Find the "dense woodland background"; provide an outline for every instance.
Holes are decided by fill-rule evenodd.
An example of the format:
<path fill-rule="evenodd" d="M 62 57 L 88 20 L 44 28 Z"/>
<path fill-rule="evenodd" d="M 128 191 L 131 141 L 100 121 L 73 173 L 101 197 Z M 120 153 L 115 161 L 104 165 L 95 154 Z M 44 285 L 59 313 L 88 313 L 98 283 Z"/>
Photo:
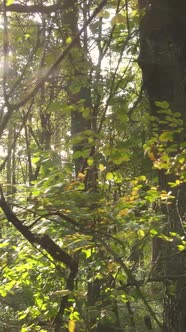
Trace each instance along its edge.
<path fill-rule="evenodd" d="M 0 78 L 0 246 L 0 332 L 53 332 L 136 332 L 145 331 L 186 332 L 186 224 L 186 6 L 185 1 L 165 0 L 49 0 L 1 0 L 0 5 L 0 39 L 1 43 Z"/>

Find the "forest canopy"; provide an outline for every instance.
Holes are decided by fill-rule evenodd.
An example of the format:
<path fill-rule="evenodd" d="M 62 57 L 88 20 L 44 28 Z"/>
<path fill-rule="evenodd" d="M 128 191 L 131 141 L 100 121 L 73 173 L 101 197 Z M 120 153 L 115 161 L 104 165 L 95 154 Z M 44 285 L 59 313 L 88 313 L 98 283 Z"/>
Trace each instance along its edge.
<path fill-rule="evenodd" d="M 0 267 L 0 332 L 27 332 L 31 331 L 50 332 L 138 332 L 142 331 L 185 332 L 186 328 L 186 233 L 186 111 L 186 22 L 184 1 L 166 0 L 139 1 L 135 0 L 30 0 L 1 0 L 0 5 L 0 33 L 1 37 L 0 84 Z"/>

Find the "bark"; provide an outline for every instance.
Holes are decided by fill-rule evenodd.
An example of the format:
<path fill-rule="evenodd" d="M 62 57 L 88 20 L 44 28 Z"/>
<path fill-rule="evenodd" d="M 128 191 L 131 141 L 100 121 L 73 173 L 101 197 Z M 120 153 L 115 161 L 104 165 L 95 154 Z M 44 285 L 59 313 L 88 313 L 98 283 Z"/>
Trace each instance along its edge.
<path fill-rule="evenodd" d="M 74 46 L 77 42 L 82 34 L 88 26 L 96 16 L 102 9 L 107 2 L 107 0 L 102 0 L 99 4 L 95 9 L 92 14 L 87 20 L 79 31 L 74 38 L 71 43 L 67 45 L 63 52 L 59 55 L 55 62 L 49 68 L 44 74 L 41 74 L 41 76 L 37 81 L 35 85 L 31 91 L 26 96 L 21 99 L 18 100 L 14 103 L 9 103 L 9 101 L 5 102 L 8 109 L 8 111 L 2 118 L 0 122 L 0 137 L 1 137 L 6 127 L 8 122 L 12 116 L 13 112 L 24 106 L 34 97 L 35 97 L 40 90 L 46 80 L 55 73 L 59 66 L 61 64 L 65 61 L 70 51 Z M 12 97 L 11 95 L 8 97 Z M 6 9 L 7 11 L 7 6 Z"/>
<path fill-rule="evenodd" d="M 62 249 L 51 239 L 49 235 L 45 234 L 37 234 L 31 231 L 32 224 L 29 228 L 18 218 L 12 210 L 10 206 L 6 201 L 3 194 L 2 188 L 0 186 L 0 206 L 4 213 L 9 223 L 13 225 L 23 236 L 26 239 L 33 245 L 39 245 L 41 249 L 45 250 L 52 258 L 54 261 L 61 262 L 66 265 L 69 271 L 69 274 L 67 278 L 66 284 L 66 288 L 70 291 L 74 291 L 74 281 L 78 271 L 78 264 L 77 260 L 72 257 L 66 252 Z M 60 332 L 62 324 L 64 311 L 69 306 L 68 301 L 68 295 L 63 297 L 62 297 L 59 309 L 55 318 L 53 322 L 55 332 Z M 64 214 L 62 218 L 65 218 Z M 66 220 L 69 220 L 68 216 Z"/>
<path fill-rule="evenodd" d="M 185 1 L 165 0 L 151 0 L 149 3 L 145 13 L 141 20 L 140 31 L 140 36 L 141 50 L 139 58 L 139 63 L 142 70 L 144 88 L 149 98 L 152 114 L 161 120 L 155 101 L 168 101 L 170 108 L 173 112 L 180 112 L 182 116 L 184 130 L 176 139 L 176 143 L 178 147 L 185 142 L 186 136 L 186 37 L 186 5 Z M 164 306 L 164 331 L 173 332 L 186 332 L 186 283 L 184 275 L 186 274 L 186 256 L 184 250 L 182 253 L 177 250 L 177 245 L 176 241 L 172 243 L 161 243 L 161 248 L 156 248 L 156 256 L 160 255 L 160 270 L 165 279 L 164 285 L 166 290 Z M 183 220 L 185 212 L 186 192 L 186 187 L 183 183 L 173 191 L 175 198 L 174 202 L 164 209 L 165 214 L 167 218 L 166 227 L 166 232 L 176 232 L 184 237 L 185 235 L 183 224 Z M 160 189 L 167 190 L 172 190 L 169 186 L 168 181 L 174 180 L 174 176 L 167 175 L 165 170 L 159 171 L 159 183 Z M 161 124 L 159 128 L 160 132 L 166 131 L 166 124 Z M 169 290 L 174 289 L 173 293 Z"/>
<path fill-rule="evenodd" d="M 88 65 L 87 56 L 81 43 L 80 37 L 76 39 L 76 42 L 70 50 L 68 60 L 66 64 L 68 70 L 67 75 L 69 77 L 67 80 L 67 86 L 66 91 L 69 99 L 69 103 L 73 108 L 71 112 L 71 132 L 72 140 L 78 136 L 83 137 L 81 141 L 77 143 L 73 143 L 73 152 L 75 156 L 75 169 L 76 175 L 83 170 L 85 163 L 85 158 L 81 155 L 78 159 L 75 154 L 76 152 L 83 155 L 83 151 L 89 148 L 87 140 L 83 138 L 85 130 L 91 130 L 91 118 L 86 118 L 81 110 L 85 108 L 91 109 L 91 97 L 89 85 L 90 85 L 88 70 Z M 69 37 L 73 38 L 79 34 L 78 21 L 78 6 L 76 0 L 64 0 L 64 5 L 65 9 L 61 13 L 61 17 L 63 29 L 63 35 L 64 45 Z"/>

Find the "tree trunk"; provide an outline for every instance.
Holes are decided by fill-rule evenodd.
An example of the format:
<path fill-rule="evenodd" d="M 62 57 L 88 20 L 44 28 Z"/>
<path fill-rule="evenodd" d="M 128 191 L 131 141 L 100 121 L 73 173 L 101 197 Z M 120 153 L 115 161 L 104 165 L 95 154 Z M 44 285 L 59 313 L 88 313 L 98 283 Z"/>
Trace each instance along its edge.
<path fill-rule="evenodd" d="M 139 63 L 142 71 L 144 87 L 150 102 L 152 114 L 161 120 L 161 116 L 158 112 L 158 108 L 156 102 L 162 102 L 166 101 L 169 105 L 173 113 L 180 112 L 182 116 L 184 130 L 176 138 L 177 147 L 183 146 L 186 138 L 186 1 L 164 0 L 151 0 L 146 8 L 140 24 L 140 39 L 141 47 L 139 59 Z M 186 256 L 185 251 L 179 252 L 177 248 L 177 243 L 173 242 L 171 243 L 161 243 L 161 249 L 163 253 L 160 269 L 164 279 L 164 283 L 166 291 L 164 305 L 164 331 L 169 332 L 182 332 L 186 331 L 186 281 L 185 277 L 186 271 Z M 185 237 L 183 221 L 186 209 L 185 205 L 186 199 L 186 187 L 184 183 L 174 189 L 173 195 L 175 196 L 174 202 L 164 209 L 167 218 L 166 227 L 166 233 L 175 232 Z M 167 175 L 165 170 L 159 170 L 159 185 L 161 190 L 173 191 L 169 186 L 169 181 L 175 181 L 174 175 Z M 167 130 L 167 124 L 160 122 L 159 131 L 161 133 Z"/>
<path fill-rule="evenodd" d="M 85 168 L 86 162 L 86 158 L 84 157 L 85 151 L 90 148 L 85 134 L 86 131 L 91 130 L 91 113 L 90 116 L 85 116 L 85 109 L 89 109 L 89 112 L 91 112 L 91 103 L 90 84 L 88 70 L 87 54 L 85 53 L 86 47 L 83 46 L 79 37 L 76 43 L 69 53 L 69 56 L 66 64 L 67 68 L 67 75 L 66 92 L 68 96 L 70 105 L 72 106 L 71 117 L 71 129 L 72 145 L 74 157 L 75 170 L 76 176 Z M 73 39 L 79 32 L 78 24 L 79 8 L 76 0 L 64 0 L 64 7 L 61 13 L 61 19 L 63 28 L 62 37 L 65 45 L 70 37 Z"/>

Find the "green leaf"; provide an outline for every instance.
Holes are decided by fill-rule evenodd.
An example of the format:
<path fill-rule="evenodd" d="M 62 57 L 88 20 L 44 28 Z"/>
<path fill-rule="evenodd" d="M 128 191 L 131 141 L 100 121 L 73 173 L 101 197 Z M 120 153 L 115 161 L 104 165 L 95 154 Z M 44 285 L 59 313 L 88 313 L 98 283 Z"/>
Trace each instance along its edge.
<path fill-rule="evenodd" d="M 6 6 L 11 6 L 9 5 L 13 4 L 14 0 L 7 0 Z"/>
<path fill-rule="evenodd" d="M 66 42 L 66 44 L 70 44 L 72 42 L 72 38 L 71 37 L 67 37 Z"/>
<path fill-rule="evenodd" d="M 145 236 L 145 234 L 144 230 L 140 229 L 139 229 L 137 233 L 140 240 L 141 239 Z"/>
<path fill-rule="evenodd" d="M 30 34 L 25 34 L 25 40 L 29 39 L 31 37 Z"/>
<path fill-rule="evenodd" d="M 152 236 L 156 236 L 158 234 L 157 230 L 153 229 L 152 230 L 151 228 L 150 233 Z"/>
<path fill-rule="evenodd" d="M 19 318 L 17 319 L 22 320 L 26 317 L 28 313 L 26 312 L 22 312 L 19 317 Z M 22 330 L 21 329 L 21 331 L 22 331 Z"/>
<path fill-rule="evenodd" d="M 5 247 L 9 245 L 9 242 L 7 241 L 3 241 L 5 242 L 0 243 L 0 249 Z"/>
<path fill-rule="evenodd" d="M 32 163 L 36 164 L 37 163 L 40 161 L 40 157 L 33 157 L 32 159 Z"/>
<path fill-rule="evenodd" d="M 178 245 L 177 247 L 179 251 L 182 251 L 186 249 L 186 247 L 183 245 Z"/>
<path fill-rule="evenodd" d="M 165 142 L 169 141 L 173 141 L 173 132 L 167 131 L 163 132 L 162 135 L 161 133 L 159 137 L 160 141 Z"/>
<path fill-rule="evenodd" d="M 156 101 L 155 104 L 156 106 L 162 108 L 162 109 L 166 109 L 170 106 L 169 105 L 166 101 L 163 101 L 159 102 L 161 101 Z"/>
<path fill-rule="evenodd" d="M 113 173 L 109 172 L 106 174 L 106 180 L 110 181 L 113 180 Z"/>
<path fill-rule="evenodd" d="M 92 249 L 85 249 L 87 250 L 83 249 L 82 252 L 85 253 L 86 257 L 87 258 L 91 257 L 92 253 Z"/>
<path fill-rule="evenodd" d="M 142 175 L 143 176 L 139 176 L 138 179 L 140 181 L 146 181 L 146 179 L 147 181 L 146 176 Z"/>
<path fill-rule="evenodd" d="M 0 296 L 5 297 L 6 297 L 7 293 L 4 289 L 0 289 Z"/>
<path fill-rule="evenodd" d="M 20 331 L 21 332 L 29 332 L 30 329 L 25 327 L 22 327 Z"/>
<path fill-rule="evenodd" d="M 92 166 L 94 162 L 94 159 L 93 158 L 89 158 L 87 161 L 88 166 Z"/>
<path fill-rule="evenodd" d="M 173 113 L 173 115 L 175 118 L 179 118 L 182 117 L 181 113 L 180 112 L 177 112 Z"/>

